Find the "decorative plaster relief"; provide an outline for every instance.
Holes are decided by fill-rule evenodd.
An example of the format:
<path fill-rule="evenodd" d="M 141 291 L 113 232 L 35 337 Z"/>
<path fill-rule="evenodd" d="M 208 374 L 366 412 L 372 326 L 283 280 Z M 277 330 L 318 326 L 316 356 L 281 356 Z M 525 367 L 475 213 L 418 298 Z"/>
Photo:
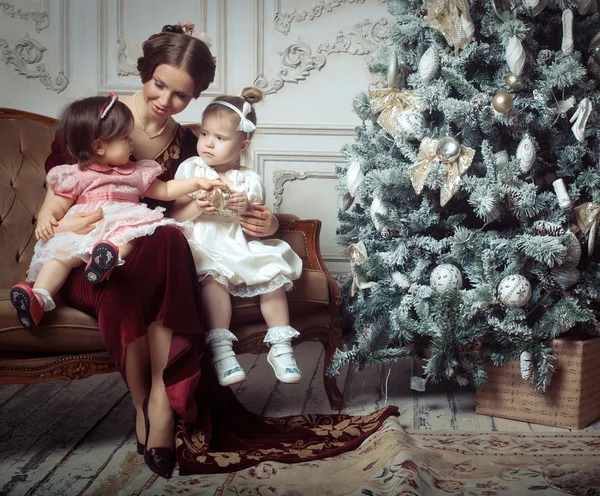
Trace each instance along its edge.
<path fill-rule="evenodd" d="M 386 35 L 388 19 L 383 18 L 376 22 L 366 20 L 355 25 L 347 35 L 340 31 L 334 44 L 326 43 L 320 44 L 314 56 L 309 45 L 299 40 L 290 45 L 280 53 L 282 66 L 274 77 L 270 80 L 261 75 L 256 78 L 254 85 L 262 90 L 266 95 L 275 93 L 281 89 L 285 83 L 292 83 L 296 84 L 300 81 L 305 80 L 314 69 L 321 70 L 327 62 L 326 55 L 333 53 L 347 53 L 353 55 L 368 55 L 379 45 L 387 39 Z"/>
<path fill-rule="evenodd" d="M 289 13 L 277 12 L 274 21 L 275 29 L 280 32 L 286 35 L 289 33 L 292 22 L 302 22 L 308 19 L 311 21 L 321 16 L 324 12 L 330 13 L 335 9 L 346 3 L 353 4 L 364 3 L 366 0 L 321 0 L 321 2 L 310 10 L 299 12 L 294 10 L 293 12 Z M 379 0 L 384 4 L 388 0 Z"/>
<path fill-rule="evenodd" d="M 5 11 L 3 12 L 13 18 L 17 16 L 23 20 L 27 21 L 31 19 L 35 24 L 36 31 L 39 32 L 47 28 L 50 22 L 47 11 L 25 11 L 21 9 L 17 9 L 14 5 L 7 1 L 0 0 L 0 7 Z"/>
<path fill-rule="evenodd" d="M 286 183 L 290 181 L 303 180 L 310 178 L 327 179 L 335 179 L 338 177 L 334 174 L 323 172 L 303 172 L 277 169 L 273 171 L 274 194 L 273 211 L 275 213 L 280 213 L 280 208 L 283 200 L 284 188 Z"/>
<path fill-rule="evenodd" d="M 13 64 L 19 74 L 26 76 L 28 78 L 39 78 L 40 82 L 49 89 L 59 93 L 65 89 L 69 82 L 63 71 L 59 72 L 58 76 L 53 80 L 50 74 L 45 68 L 45 64 L 41 62 L 44 53 L 48 48 L 26 35 L 16 42 L 14 48 L 10 48 L 8 41 L 4 38 L 0 38 L 0 58 L 7 64 Z M 33 65 L 35 67 L 28 67 Z"/>

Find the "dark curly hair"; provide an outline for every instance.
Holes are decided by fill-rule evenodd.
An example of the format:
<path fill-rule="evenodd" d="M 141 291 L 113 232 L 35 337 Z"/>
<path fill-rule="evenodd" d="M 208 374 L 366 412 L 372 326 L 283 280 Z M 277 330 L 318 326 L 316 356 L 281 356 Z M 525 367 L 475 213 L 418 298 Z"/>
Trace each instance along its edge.
<path fill-rule="evenodd" d="M 194 90 L 193 97 L 197 98 L 214 80 L 216 65 L 215 60 L 206 44 L 202 41 L 184 33 L 183 27 L 176 25 L 165 25 L 160 33 L 152 35 L 142 44 L 143 54 L 137 61 L 137 68 L 141 76 L 142 83 L 145 83 L 151 79 L 157 66 L 164 64 L 183 69 L 190 75 L 194 82 Z"/>
<path fill-rule="evenodd" d="M 70 104 L 61 112 L 57 134 L 62 150 L 72 162 L 77 162 L 81 170 L 85 170 L 99 159 L 94 150 L 94 142 L 99 141 L 110 141 L 122 137 L 130 131 L 134 123 L 133 115 L 125 104 L 117 100 L 102 120 L 100 117 L 105 107 L 110 101 L 110 97 L 102 96 L 95 96 L 77 100 Z"/>

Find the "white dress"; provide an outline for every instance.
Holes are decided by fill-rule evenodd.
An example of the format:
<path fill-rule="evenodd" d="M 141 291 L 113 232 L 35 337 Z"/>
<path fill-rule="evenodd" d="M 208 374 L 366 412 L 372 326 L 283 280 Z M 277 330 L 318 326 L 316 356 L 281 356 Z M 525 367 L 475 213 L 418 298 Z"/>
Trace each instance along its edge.
<path fill-rule="evenodd" d="M 300 277 L 302 269 L 302 261 L 285 241 L 273 239 L 260 240 L 244 235 L 237 213 L 229 210 L 212 214 L 203 213 L 194 222 L 193 234 L 189 240 L 200 281 L 210 274 L 215 280 L 228 287 L 229 293 L 235 296 L 248 297 L 271 292 L 281 287 L 290 290 L 293 286 L 292 281 Z M 246 193 L 250 204 L 264 204 L 264 188 L 259 175 L 246 167 L 228 170 L 225 177 L 234 185 L 230 189 Z M 174 178 L 202 177 L 213 180 L 220 180 L 217 172 L 199 157 L 193 157 L 181 163 Z"/>

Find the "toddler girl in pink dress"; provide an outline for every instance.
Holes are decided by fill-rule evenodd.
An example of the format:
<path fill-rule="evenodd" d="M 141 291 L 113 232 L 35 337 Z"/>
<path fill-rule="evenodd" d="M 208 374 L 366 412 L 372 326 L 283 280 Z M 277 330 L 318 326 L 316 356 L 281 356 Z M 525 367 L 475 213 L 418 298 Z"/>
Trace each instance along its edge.
<path fill-rule="evenodd" d="M 162 200 L 172 200 L 200 189 L 212 189 L 217 182 L 197 177 L 164 182 L 156 179 L 163 172 L 161 166 L 153 160 L 129 161 L 133 148 L 129 134 L 133 127 L 133 115 L 127 106 L 118 100 L 112 92 L 110 97 L 92 97 L 79 100 L 68 106 L 62 114 L 57 134 L 62 142 L 62 147 L 78 164 L 54 167 L 47 175 L 47 184 L 54 194 L 45 200 L 50 203 L 49 214 L 37 221 L 35 233 L 38 240 L 26 279 L 33 287 L 23 283 L 16 284 L 10 291 L 10 299 L 23 326 L 31 328 L 39 324 L 44 312 L 55 308 L 53 297 L 64 283 L 72 269 L 87 262 L 85 274 L 91 284 L 102 282 L 130 251 L 135 238 L 150 235 L 160 226 L 175 225 L 184 231 L 192 229 L 191 223 L 179 223 L 163 216 L 163 208 L 150 209 L 139 200 L 146 197 Z M 90 233 L 61 232 L 54 235 L 54 228 L 63 216 L 78 212 L 97 212 L 100 208 L 103 216 Z"/>

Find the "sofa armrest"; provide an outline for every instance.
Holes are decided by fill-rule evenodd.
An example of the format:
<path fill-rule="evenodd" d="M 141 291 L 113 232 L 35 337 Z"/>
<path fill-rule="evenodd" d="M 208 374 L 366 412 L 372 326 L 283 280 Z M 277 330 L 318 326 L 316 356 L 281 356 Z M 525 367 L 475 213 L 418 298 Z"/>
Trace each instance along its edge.
<path fill-rule="evenodd" d="M 325 274 L 329 288 L 330 304 L 330 314 L 333 320 L 337 322 L 339 318 L 339 313 L 342 300 L 341 290 L 337 282 L 330 273 L 323 260 L 320 248 L 320 235 L 322 224 L 320 220 L 314 219 L 300 219 L 289 216 L 292 218 L 284 218 L 278 214 L 278 218 L 280 222 L 279 230 L 273 236 L 282 239 L 293 236 L 294 234 L 301 234 L 305 245 L 302 250 L 296 246 L 292 247 L 303 260 L 304 265 L 308 268 L 321 271 Z"/>

